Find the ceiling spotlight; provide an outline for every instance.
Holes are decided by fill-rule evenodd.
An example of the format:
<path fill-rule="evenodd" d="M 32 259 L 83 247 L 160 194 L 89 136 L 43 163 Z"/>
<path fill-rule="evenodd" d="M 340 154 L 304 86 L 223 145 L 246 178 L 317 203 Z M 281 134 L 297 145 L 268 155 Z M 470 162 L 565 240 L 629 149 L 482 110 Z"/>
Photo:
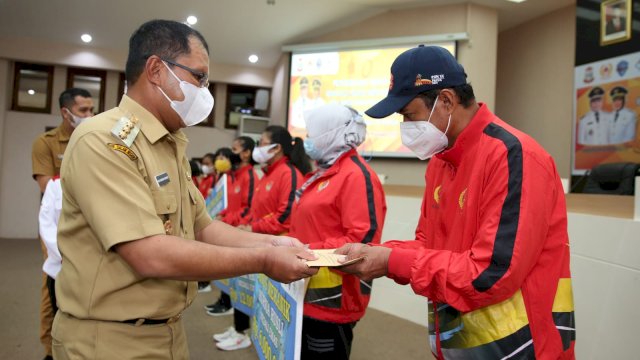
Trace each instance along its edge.
<path fill-rule="evenodd" d="M 26 92 L 30 95 L 34 95 L 35 94 L 35 90 L 31 89 L 30 89 Z"/>
<path fill-rule="evenodd" d="M 196 16 L 190 15 L 192 16 L 188 16 L 186 22 L 190 25 L 194 25 L 196 24 L 198 20 Z"/>
<path fill-rule="evenodd" d="M 81 35 L 81 40 L 86 43 L 88 43 L 92 41 L 92 36 L 88 34 L 85 34 Z"/>
<path fill-rule="evenodd" d="M 516 3 L 521 3 L 527 0 L 506 0 L 508 1 Z"/>
<path fill-rule="evenodd" d="M 257 55 L 253 54 L 249 56 L 248 60 L 252 63 L 254 63 L 258 62 L 259 58 Z"/>

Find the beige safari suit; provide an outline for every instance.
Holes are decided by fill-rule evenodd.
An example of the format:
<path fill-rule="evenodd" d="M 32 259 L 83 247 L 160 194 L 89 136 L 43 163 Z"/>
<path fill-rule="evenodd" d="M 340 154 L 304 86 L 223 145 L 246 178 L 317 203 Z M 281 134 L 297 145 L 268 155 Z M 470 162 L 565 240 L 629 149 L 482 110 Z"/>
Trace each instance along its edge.
<path fill-rule="evenodd" d="M 202 198 L 191 179 L 190 168 L 185 152 L 188 141 L 182 131 L 169 134 L 156 117 L 125 95 L 118 107 L 96 116 L 75 130 L 62 166 L 63 206 L 59 224 L 58 242 L 64 263 L 55 283 L 59 310 L 53 325 L 53 350 L 55 359 L 181 359 L 188 358 L 188 350 L 180 315 L 191 303 L 197 292 L 195 282 L 142 278 L 113 249 L 114 245 L 165 232 L 164 221 L 171 221 L 170 234 L 189 239 L 211 222 Z M 129 150 L 113 146 L 124 144 L 110 133 L 119 118 L 132 115 L 137 118 L 140 131 Z M 136 319 L 170 319 L 167 324 L 154 325 L 126 324 L 121 321 Z"/>
<path fill-rule="evenodd" d="M 32 175 L 35 180 L 35 175 L 55 176 L 59 175 L 63 156 L 69 140 L 70 134 L 65 131 L 64 127 L 61 125 L 56 128 L 46 132 L 37 137 L 32 146 Z M 40 340 L 44 347 L 47 354 L 51 355 L 51 329 L 54 315 L 46 283 L 47 276 L 43 271 L 41 290 L 40 313 Z M 47 251 L 44 243 L 40 241 L 42 252 L 45 260 L 47 257 Z"/>

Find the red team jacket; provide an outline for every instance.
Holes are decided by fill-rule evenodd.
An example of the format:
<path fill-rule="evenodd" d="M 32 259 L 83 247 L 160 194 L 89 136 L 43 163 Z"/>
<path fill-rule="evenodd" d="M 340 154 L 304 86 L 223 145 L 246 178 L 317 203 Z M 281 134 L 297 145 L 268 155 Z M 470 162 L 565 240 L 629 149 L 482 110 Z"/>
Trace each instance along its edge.
<path fill-rule="evenodd" d="M 198 186 L 198 188 L 204 198 L 206 199 L 209 193 L 209 190 L 215 185 L 216 177 L 214 174 L 208 174 L 210 175 L 206 175 L 199 181 Z"/>
<path fill-rule="evenodd" d="M 416 293 L 429 298 L 429 326 L 432 350 L 439 359 L 543 359 L 574 359 L 575 327 L 571 280 L 569 266 L 569 243 L 567 231 L 567 214 L 563 189 L 551 156 L 530 137 L 505 123 L 481 104 L 480 109 L 460 135 L 452 148 L 436 156 L 429 162 L 426 174 L 426 187 L 415 241 L 388 242 L 383 245 L 392 247 L 388 265 L 388 276 L 401 284 L 410 283 Z"/>
<path fill-rule="evenodd" d="M 273 164 L 263 168 L 265 175 L 259 182 L 256 188 L 250 212 L 250 216 L 246 219 L 242 220 L 242 224 L 250 224 L 253 232 L 276 235 L 285 233 L 289 231 L 291 213 L 295 197 L 295 192 L 302 184 L 302 175 L 298 169 L 290 163 L 287 157 L 284 157 Z"/>
<path fill-rule="evenodd" d="M 233 226 L 239 225 L 249 214 L 254 195 L 255 190 L 258 179 L 255 173 L 252 165 L 246 165 L 230 173 L 231 181 L 228 188 L 228 207 L 220 213 L 223 222 Z"/>
<path fill-rule="evenodd" d="M 347 243 L 358 243 L 379 244 L 386 212 L 386 204 L 382 186 L 377 176 L 354 149 L 344 154 L 323 174 L 309 184 L 294 205 L 290 235 L 309 245 L 311 249 L 337 248 Z M 371 293 L 371 282 L 360 281 L 357 277 L 324 267 L 315 276 L 311 277 L 304 305 L 304 315 L 320 320 L 337 323 L 348 323 L 357 321 L 364 315 Z"/>

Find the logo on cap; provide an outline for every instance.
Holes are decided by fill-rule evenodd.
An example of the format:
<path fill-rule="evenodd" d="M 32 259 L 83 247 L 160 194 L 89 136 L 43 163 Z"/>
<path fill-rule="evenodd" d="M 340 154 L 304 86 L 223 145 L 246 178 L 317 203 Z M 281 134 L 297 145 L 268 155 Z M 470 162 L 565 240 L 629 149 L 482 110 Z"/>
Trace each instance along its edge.
<path fill-rule="evenodd" d="M 416 79 L 414 85 L 416 87 L 422 86 L 424 85 L 428 85 L 432 84 L 432 81 L 428 79 L 422 79 L 422 75 L 421 74 L 417 74 Z"/>

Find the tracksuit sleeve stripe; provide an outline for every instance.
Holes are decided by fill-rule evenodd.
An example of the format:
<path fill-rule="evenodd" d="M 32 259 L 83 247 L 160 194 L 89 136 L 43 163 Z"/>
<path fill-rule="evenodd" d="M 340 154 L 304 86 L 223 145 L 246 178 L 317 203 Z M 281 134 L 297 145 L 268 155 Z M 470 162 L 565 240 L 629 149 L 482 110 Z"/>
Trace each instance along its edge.
<path fill-rule="evenodd" d="M 249 213 L 251 206 L 253 197 L 254 187 L 254 174 L 253 169 L 248 170 L 249 182 L 248 202 L 247 206 L 242 213 L 241 216 L 244 217 Z"/>
<path fill-rule="evenodd" d="M 366 244 L 372 241 L 375 234 L 378 228 L 375 205 L 373 189 L 373 185 L 371 180 L 371 176 L 368 170 L 360 160 L 357 156 L 352 156 L 351 160 L 359 167 L 363 174 L 365 179 L 369 217 L 370 223 L 370 227 L 365 236 L 361 242 Z"/>
<path fill-rule="evenodd" d="M 295 169 L 292 164 L 287 164 L 291 172 L 291 188 L 289 193 L 288 202 L 285 210 L 282 215 L 277 219 L 281 224 L 285 222 L 288 218 L 290 216 L 294 200 L 295 200 L 295 195 L 297 187 L 297 178 Z"/>
<path fill-rule="evenodd" d="M 512 260 L 514 247 L 519 223 L 522 188 L 523 164 L 522 145 L 516 137 L 498 125 L 492 123 L 485 128 L 484 133 L 503 142 L 507 150 L 508 174 L 508 190 L 502 208 L 491 259 L 490 264 L 472 283 L 475 289 L 480 292 L 487 291 L 501 279 L 508 270 Z"/>

